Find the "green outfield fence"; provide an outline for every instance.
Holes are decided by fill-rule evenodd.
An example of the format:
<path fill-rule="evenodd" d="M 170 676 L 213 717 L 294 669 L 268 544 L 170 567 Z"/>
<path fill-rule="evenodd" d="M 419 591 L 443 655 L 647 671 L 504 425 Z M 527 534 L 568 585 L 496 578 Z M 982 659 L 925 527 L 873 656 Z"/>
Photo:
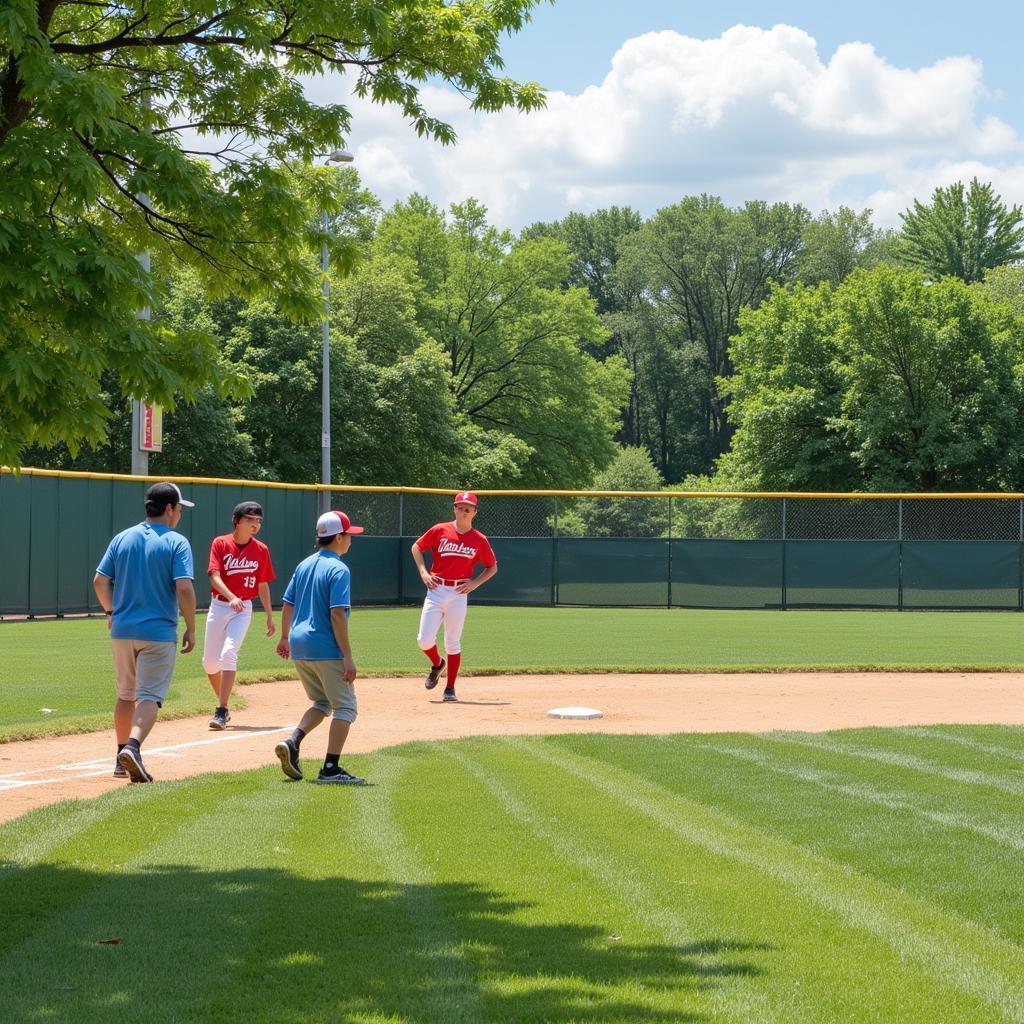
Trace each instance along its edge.
<path fill-rule="evenodd" d="M 482 504 L 475 524 L 490 537 L 500 562 L 500 574 L 474 595 L 473 602 L 500 604 L 733 608 L 1024 609 L 1024 494 L 872 494 L 478 491 Z M 90 583 L 110 536 L 143 518 L 142 499 L 149 482 L 160 479 L 25 469 L 18 473 L 0 469 L 0 617 L 75 614 L 99 611 Z M 450 518 L 452 492 L 420 488 L 332 488 L 332 504 L 366 527 L 346 558 L 353 571 L 353 603 L 386 605 L 419 602 L 424 592 L 407 549 L 433 522 Z M 184 513 L 179 529 L 191 541 L 201 579 L 213 536 L 230 530 L 232 507 L 243 498 L 260 501 L 266 513 L 261 538 L 270 545 L 278 577 L 270 591 L 278 603 L 293 566 L 312 550 L 319 486 L 175 477 L 196 508 Z M 208 591 L 196 586 L 201 606 L 207 603 Z"/>

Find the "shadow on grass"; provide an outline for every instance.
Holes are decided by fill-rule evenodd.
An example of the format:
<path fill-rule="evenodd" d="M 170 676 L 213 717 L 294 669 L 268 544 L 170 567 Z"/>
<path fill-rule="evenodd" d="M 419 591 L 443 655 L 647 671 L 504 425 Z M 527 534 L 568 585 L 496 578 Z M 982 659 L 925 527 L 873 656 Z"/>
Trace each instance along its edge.
<path fill-rule="evenodd" d="M 0 864 L 0 1004 L 6 1024 L 45 1020 L 110 1023 L 112 1013 L 145 1022 L 218 1020 L 230 1022 L 433 1021 L 697 1021 L 694 996 L 708 987 L 760 972 L 740 955 L 763 947 L 711 938 L 682 946 L 637 944 L 608 930 L 571 922 L 528 924 L 529 907 L 465 882 L 417 885 L 355 880 L 337 874 L 321 879 L 300 878 L 283 867 L 217 872 L 177 867 L 120 875 L 45 865 L 22 869 Z"/>

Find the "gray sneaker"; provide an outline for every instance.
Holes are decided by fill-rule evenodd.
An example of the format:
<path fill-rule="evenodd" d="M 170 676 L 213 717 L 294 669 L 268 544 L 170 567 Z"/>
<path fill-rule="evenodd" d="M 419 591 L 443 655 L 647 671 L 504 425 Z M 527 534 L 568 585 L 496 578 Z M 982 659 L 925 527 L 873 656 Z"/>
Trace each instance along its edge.
<path fill-rule="evenodd" d="M 446 660 L 442 658 L 441 662 L 436 666 L 432 666 L 425 680 L 425 688 L 429 690 L 435 688 L 438 683 L 440 676 L 446 665 Z"/>
<path fill-rule="evenodd" d="M 118 755 L 118 764 L 124 768 L 132 783 L 153 783 L 153 777 L 144 766 L 141 756 L 141 752 L 127 746 Z"/>
<path fill-rule="evenodd" d="M 217 708 L 209 723 L 209 728 L 213 730 L 221 731 L 225 729 L 230 719 L 230 715 L 227 709 Z"/>
<path fill-rule="evenodd" d="M 350 774 L 340 767 L 331 773 L 321 769 L 316 780 L 318 784 L 334 784 L 361 785 L 365 784 L 365 779 Z"/>
<path fill-rule="evenodd" d="M 275 746 L 275 752 L 279 759 L 285 775 L 294 780 L 301 780 L 303 776 L 299 760 L 299 749 L 289 737 Z"/>
<path fill-rule="evenodd" d="M 457 702 L 458 700 L 455 690 L 452 688 L 445 688 L 443 695 L 443 702 Z"/>
<path fill-rule="evenodd" d="M 119 760 L 115 759 L 115 766 L 113 772 L 113 778 L 120 779 L 124 779 L 128 778 L 128 773 L 124 766 L 120 764 Z"/>

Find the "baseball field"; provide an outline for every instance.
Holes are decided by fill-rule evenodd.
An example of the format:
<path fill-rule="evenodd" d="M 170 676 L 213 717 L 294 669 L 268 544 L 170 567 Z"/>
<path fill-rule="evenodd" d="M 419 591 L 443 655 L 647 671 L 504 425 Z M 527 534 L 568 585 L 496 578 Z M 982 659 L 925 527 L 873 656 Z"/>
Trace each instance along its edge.
<path fill-rule="evenodd" d="M 354 647 L 365 684 L 364 730 L 382 738 L 343 759 L 369 785 L 345 790 L 287 781 L 269 756 L 275 735 L 303 705 L 289 683 L 247 686 L 222 748 L 243 750 L 248 729 L 266 752 L 265 767 L 252 767 L 240 753 L 232 770 L 137 787 L 109 780 L 109 734 L 7 742 L 0 752 L 12 779 L 29 750 L 57 743 L 103 752 L 103 796 L 48 805 L 0 825 L 0 1004 L 4 1021 L 108 1021 L 427 1022 L 951 1022 L 1024 1021 L 1024 728 L 1007 724 L 959 725 L 942 721 L 1023 721 L 1006 699 L 1021 667 L 1016 616 L 1004 614 L 757 613 L 475 608 L 466 631 L 467 671 L 461 705 L 434 704 L 422 690 L 420 657 L 410 642 L 418 610 L 361 611 L 353 620 Z M 102 620 L 0 624 L 6 659 L 0 725 L 9 735 L 107 728 L 111 690 L 108 641 Z M 208 740 L 209 688 L 194 656 L 181 659 L 169 707 L 204 712 L 203 718 L 157 725 L 153 737 L 193 736 L 153 762 L 161 779 Z M 576 724 L 569 735 L 518 735 L 562 696 L 583 697 L 564 683 L 597 666 L 607 673 L 589 684 L 606 720 Z M 746 717 L 742 732 L 688 731 L 681 712 L 702 707 L 700 722 L 726 720 L 716 701 L 729 692 Z M 290 675 L 253 624 L 244 659 L 252 676 Z M 928 722 L 901 728 L 830 729 L 832 704 L 855 705 L 856 720 Z M 806 706 L 818 691 L 824 725 L 780 729 L 790 697 Z M 407 708 L 390 742 L 417 734 L 452 738 L 390 745 L 385 706 L 399 693 Z M 687 669 L 759 670 L 770 675 L 690 678 L 669 673 Z M 545 673 L 539 697 L 502 673 Z M 867 673 L 870 667 L 946 669 L 933 676 Z M 975 679 L 1002 688 L 990 719 Z M 323 737 L 313 738 L 305 768 L 314 775 Z M 958 673 L 997 667 L 1012 670 L 992 678 Z M 615 735 L 631 713 L 630 728 L 663 735 Z M 286 694 L 286 705 L 261 704 L 264 693 Z M 930 703 L 929 677 L 944 701 Z"/>

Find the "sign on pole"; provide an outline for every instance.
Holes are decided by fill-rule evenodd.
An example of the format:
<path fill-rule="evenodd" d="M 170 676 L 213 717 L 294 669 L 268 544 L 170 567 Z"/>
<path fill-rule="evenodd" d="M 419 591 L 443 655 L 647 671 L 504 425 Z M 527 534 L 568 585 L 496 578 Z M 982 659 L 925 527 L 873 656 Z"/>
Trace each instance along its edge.
<path fill-rule="evenodd" d="M 141 403 L 139 450 L 146 452 L 162 452 L 162 408 L 159 404 Z"/>

